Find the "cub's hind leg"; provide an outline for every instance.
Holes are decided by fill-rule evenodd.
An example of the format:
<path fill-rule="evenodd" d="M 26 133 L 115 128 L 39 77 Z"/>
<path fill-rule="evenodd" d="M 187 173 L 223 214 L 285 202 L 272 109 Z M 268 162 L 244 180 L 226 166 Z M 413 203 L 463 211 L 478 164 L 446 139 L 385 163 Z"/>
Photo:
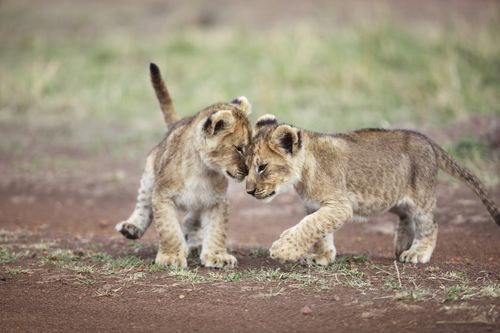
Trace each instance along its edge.
<path fill-rule="evenodd" d="M 155 178 L 154 173 L 154 151 L 148 157 L 140 182 L 140 186 L 138 192 L 136 205 L 132 214 L 127 220 L 119 223 L 114 228 L 121 233 L 127 238 L 132 239 L 139 239 L 150 225 L 153 218 L 152 205 L 151 201 Z"/>
<path fill-rule="evenodd" d="M 403 210 L 399 209 L 396 211 L 392 211 L 399 216 L 399 220 L 397 228 L 394 237 L 394 249 L 396 257 L 399 258 L 402 253 L 410 248 L 413 242 L 415 234 L 415 222 L 410 213 Z"/>
<path fill-rule="evenodd" d="M 438 226 L 434 220 L 431 212 L 416 212 L 411 219 L 413 220 L 415 225 L 414 236 L 411 246 L 408 250 L 404 250 L 399 256 L 399 260 L 402 262 L 421 263 L 425 263 L 429 262 L 435 247 L 437 239 Z M 401 241 L 402 245 L 405 242 Z"/>

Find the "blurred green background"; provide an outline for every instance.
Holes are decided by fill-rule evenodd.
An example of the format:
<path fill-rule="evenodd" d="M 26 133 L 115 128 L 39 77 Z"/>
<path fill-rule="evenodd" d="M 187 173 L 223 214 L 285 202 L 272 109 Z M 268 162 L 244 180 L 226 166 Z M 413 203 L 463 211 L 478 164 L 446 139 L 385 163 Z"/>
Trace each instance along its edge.
<path fill-rule="evenodd" d="M 422 130 L 434 137 L 490 184 L 499 182 L 499 160 L 495 145 L 500 113 L 500 3 L 496 1 L 307 1 L 118 1 L 1 0 L 0 5 L 0 156 L 5 186 L 41 179 L 45 183 L 70 183 L 80 176 L 88 182 L 119 181 L 132 173 L 135 177 L 147 152 L 161 137 L 164 127 L 156 99 L 149 82 L 148 64 L 153 61 L 160 66 L 181 115 L 189 115 L 210 104 L 246 95 L 253 105 L 252 121 L 264 113 L 273 113 L 281 120 L 305 128 L 331 132 L 366 127 L 404 127 Z"/>

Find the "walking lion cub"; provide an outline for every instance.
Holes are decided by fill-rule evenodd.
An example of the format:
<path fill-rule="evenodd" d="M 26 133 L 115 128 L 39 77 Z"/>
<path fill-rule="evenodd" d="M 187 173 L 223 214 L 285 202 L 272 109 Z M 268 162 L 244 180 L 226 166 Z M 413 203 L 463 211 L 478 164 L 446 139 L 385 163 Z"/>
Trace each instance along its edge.
<path fill-rule="evenodd" d="M 479 179 L 468 170 L 460 166 L 446 151 L 424 135 L 417 132 L 406 130 L 365 129 L 343 134 L 321 134 L 278 123 L 274 116 L 267 115 L 258 119 L 254 128 L 254 136 L 247 157 L 249 168 L 245 190 L 258 199 L 269 200 L 288 187 L 293 187 L 305 203 L 308 213 L 297 225 L 283 232 L 278 240 L 273 243 L 270 252 L 271 257 L 283 261 L 295 261 L 303 258 L 309 263 L 326 265 L 335 259 L 336 251 L 333 241 L 333 232 L 352 219 L 382 212 L 389 211 L 399 216 L 399 223 L 395 237 L 395 253 L 400 262 L 427 263 L 430 259 L 436 244 L 438 226 L 432 217 L 436 201 L 435 196 L 438 168 L 466 183 L 482 201 L 496 223 L 500 225 L 500 214 Z"/>
<path fill-rule="evenodd" d="M 193 116 L 179 120 L 159 70 L 155 64 L 150 65 L 151 80 L 160 104 L 168 130 L 164 138 L 149 154 L 141 180 L 135 209 L 128 219 L 116 225 L 116 229 L 126 237 L 132 239 L 140 238 L 154 219 L 159 238 L 159 249 L 155 260 L 157 264 L 178 267 L 187 267 L 188 248 L 202 245 L 200 257 L 202 265 L 209 267 L 233 267 L 236 263 L 236 258 L 228 253 L 225 245 L 227 216 L 226 191 L 229 177 L 242 182 L 248 172 L 244 157 L 251 138 L 251 128 L 247 117 L 252 109 L 246 97 L 240 97 L 228 103 L 215 104 L 207 107 Z M 178 219 L 177 209 L 183 209 L 186 213 L 182 229 Z"/>

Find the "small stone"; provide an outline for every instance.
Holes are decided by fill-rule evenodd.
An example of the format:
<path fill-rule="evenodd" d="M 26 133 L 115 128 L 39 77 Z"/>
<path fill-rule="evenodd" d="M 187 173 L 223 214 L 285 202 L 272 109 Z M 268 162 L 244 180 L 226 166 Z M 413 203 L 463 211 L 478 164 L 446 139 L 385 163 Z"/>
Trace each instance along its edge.
<path fill-rule="evenodd" d="M 179 299 L 181 299 L 185 298 L 185 295 L 181 295 L 183 294 L 179 295 Z"/>
<path fill-rule="evenodd" d="M 306 305 L 307 306 L 305 306 L 301 309 L 301 313 L 304 315 L 308 315 L 312 313 L 312 311 L 310 307 Z"/>

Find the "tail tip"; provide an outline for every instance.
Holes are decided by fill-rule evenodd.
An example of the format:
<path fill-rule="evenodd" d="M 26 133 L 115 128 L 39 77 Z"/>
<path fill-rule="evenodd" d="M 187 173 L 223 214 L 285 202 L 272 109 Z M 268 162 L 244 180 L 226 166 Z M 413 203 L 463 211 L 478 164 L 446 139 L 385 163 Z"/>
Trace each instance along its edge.
<path fill-rule="evenodd" d="M 151 62 L 150 65 L 150 73 L 153 75 L 158 75 L 160 72 L 159 68 L 156 64 Z"/>

